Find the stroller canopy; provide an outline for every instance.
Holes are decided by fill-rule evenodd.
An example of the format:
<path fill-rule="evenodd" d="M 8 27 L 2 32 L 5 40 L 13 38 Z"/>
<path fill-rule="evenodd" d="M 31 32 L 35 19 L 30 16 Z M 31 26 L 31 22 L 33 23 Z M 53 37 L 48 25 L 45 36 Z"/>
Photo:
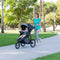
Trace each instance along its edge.
<path fill-rule="evenodd" d="M 31 32 L 34 28 L 31 24 L 27 23 L 28 24 L 24 23 L 20 25 L 22 26 L 20 27 L 24 30 L 26 28 L 28 28 L 28 31 Z"/>

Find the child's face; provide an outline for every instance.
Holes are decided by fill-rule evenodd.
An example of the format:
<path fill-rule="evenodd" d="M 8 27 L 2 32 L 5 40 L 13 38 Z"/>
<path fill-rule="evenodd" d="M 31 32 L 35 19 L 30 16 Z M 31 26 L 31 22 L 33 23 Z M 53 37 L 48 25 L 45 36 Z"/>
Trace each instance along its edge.
<path fill-rule="evenodd" d="M 28 28 L 25 29 L 28 31 Z"/>

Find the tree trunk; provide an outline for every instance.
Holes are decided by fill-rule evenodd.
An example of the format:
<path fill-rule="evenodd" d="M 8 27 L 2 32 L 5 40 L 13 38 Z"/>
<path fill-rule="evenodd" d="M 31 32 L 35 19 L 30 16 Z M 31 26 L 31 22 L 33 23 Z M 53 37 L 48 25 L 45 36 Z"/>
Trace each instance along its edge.
<path fill-rule="evenodd" d="M 53 23 L 53 31 L 55 31 L 55 27 Z"/>
<path fill-rule="evenodd" d="M 19 30 L 20 28 L 21 23 L 21 19 L 20 17 L 19 24 Z"/>
<path fill-rule="evenodd" d="M 43 1 L 42 0 L 42 4 L 43 14 L 43 28 L 44 30 L 42 31 L 46 32 L 45 22 L 45 18 L 44 9 Z"/>
<path fill-rule="evenodd" d="M 4 33 L 4 29 L 3 18 L 3 0 L 1 0 L 1 33 Z"/>
<path fill-rule="evenodd" d="M 43 1 L 40 0 L 40 20 L 41 18 L 42 13 L 41 15 L 42 10 L 41 12 L 42 9 L 41 6 L 41 2 Z"/>
<path fill-rule="evenodd" d="M 35 11 L 35 6 L 34 4 L 33 13 L 33 17 L 34 19 Z"/>
<path fill-rule="evenodd" d="M 19 30 L 20 28 L 22 17 L 22 10 L 23 12 L 22 8 L 21 11 L 19 23 Z"/>

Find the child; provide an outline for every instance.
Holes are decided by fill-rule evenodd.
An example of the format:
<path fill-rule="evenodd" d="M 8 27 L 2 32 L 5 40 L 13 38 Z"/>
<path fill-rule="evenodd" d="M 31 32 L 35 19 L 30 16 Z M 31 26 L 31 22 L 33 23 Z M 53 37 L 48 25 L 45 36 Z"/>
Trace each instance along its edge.
<path fill-rule="evenodd" d="M 28 29 L 27 27 L 24 31 L 24 32 L 21 36 L 20 35 L 18 39 L 22 38 L 26 36 L 28 31 Z"/>

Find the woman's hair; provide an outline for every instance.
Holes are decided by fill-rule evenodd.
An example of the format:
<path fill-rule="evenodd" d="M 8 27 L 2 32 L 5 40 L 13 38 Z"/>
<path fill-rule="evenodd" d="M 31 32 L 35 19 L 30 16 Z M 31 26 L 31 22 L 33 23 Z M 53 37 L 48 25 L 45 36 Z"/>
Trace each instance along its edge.
<path fill-rule="evenodd" d="M 37 16 L 39 19 L 39 14 L 37 13 L 35 13 Z"/>

